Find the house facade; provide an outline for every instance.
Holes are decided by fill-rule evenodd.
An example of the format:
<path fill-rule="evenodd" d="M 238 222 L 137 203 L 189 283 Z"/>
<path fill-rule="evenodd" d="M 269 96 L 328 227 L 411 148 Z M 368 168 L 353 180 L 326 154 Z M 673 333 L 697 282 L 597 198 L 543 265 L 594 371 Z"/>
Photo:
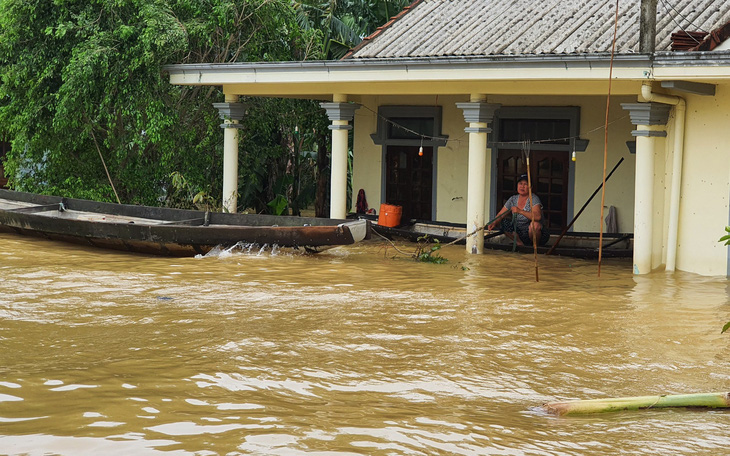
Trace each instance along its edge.
<path fill-rule="evenodd" d="M 331 215 L 336 218 L 345 216 L 348 147 L 353 150 L 353 189 L 364 189 L 371 204 L 387 203 L 403 206 L 403 217 L 466 223 L 468 227 L 480 228 L 499 211 L 505 199 L 514 193 L 516 177 L 525 172 L 528 157 L 534 192 L 541 197 L 550 230 L 559 231 L 567 225 L 602 181 L 604 169 L 613 173 L 607 183 L 604 205 L 615 210 L 618 232 L 634 232 L 634 273 L 641 274 L 664 268 L 708 275 L 728 275 L 730 264 L 727 248 L 716 242 L 730 222 L 730 82 L 730 5 L 718 0 L 682 1 L 671 7 L 648 3 L 649 11 L 642 20 L 640 0 L 618 3 L 596 0 L 572 4 L 557 1 L 455 0 L 417 0 L 340 61 L 178 65 L 168 67 L 173 84 L 222 86 L 227 100 L 219 105 L 224 123 L 226 162 L 224 199 L 235 208 L 238 120 L 246 114 L 238 96 L 307 97 L 320 100 L 330 118 L 333 137 Z M 575 222 L 573 231 L 599 231 L 602 227 L 600 198 L 595 198 Z M 467 250 L 480 254 L 482 234 L 469 238 Z M 348 143 L 349 130 L 353 129 L 353 144 Z"/>

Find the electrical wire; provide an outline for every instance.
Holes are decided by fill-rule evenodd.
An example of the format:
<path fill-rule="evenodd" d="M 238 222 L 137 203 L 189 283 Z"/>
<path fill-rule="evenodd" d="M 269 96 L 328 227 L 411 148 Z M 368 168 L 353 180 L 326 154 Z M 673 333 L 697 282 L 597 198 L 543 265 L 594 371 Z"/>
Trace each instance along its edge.
<path fill-rule="evenodd" d="M 672 5 L 668 4 L 666 0 L 660 0 L 667 10 L 667 14 L 669 9 L 673 10 L 676 15 L 681 17 L 684 20 L 691 25 L 697 30 L 707 33 L 710 33 L 700 27 L 696 26 L 693 22 L 683 15 L 678 11 Z M 684 27 L 678 22 L 674 16 L 668 14 L 672 20 L 677 26 L 681 30 L 688 36 L 692 39 L 699 44 L 700 42 L 698 41 L 686 31 Z"/>
<path fill-rule="evenodd" d="M 452 142 L 460 143 L 466 134 L 454 139 L 448 139 L 442 136 L 432 136 L 423 134 L 395 122 L 367 106 L 363 105 L 361 107 L 371 112 L 384 121 L 391 125 L 415 136 L 422 141 L 424 140 Z M 630 116 L 626 114 L 609 122 L 573 136 L 535 140 L 530 141 L 531 144 L 551 143 L 555 142 L 568 141 L 575 139 L 579 139 L 596 131 L 601 130 Z M 521 146 L 524 141 L 498 141 L 502 145 L 511 144 Z"/>

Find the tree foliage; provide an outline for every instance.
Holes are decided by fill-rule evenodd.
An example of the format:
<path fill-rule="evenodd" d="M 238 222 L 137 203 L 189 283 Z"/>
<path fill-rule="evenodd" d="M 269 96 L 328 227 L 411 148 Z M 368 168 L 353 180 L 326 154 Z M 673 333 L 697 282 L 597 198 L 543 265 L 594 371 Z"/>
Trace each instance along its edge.
<path fill-rule="evenodd" d="M 329 169 L 316 166 L 317 155 L 329 149 L 330 137 L 328 127 L 329 123 L 318 104 L 313 101 L 252 98 L 245 100 L 249 106 L 247 115 L 242 122 L 247 133 L 242 140 L 240 160 L 247 163 L 239 178 L 239 191 L 241 199 L 247 202 L 248 206 L 259 212 L 268 208 L 271 213 L 281 213 L 284 209 L 291 208 L 292 213 L 298 215 L 300 211 L 314 201 L 317 182 L 320 178 L 327 180 Z"/>
<path fill-rule="evenodd" d="M 114 195 L 103 167 L 102 158 L 122 202 L 152 204 L 170 194 L 172 172 L 182 173 L 189 184 L 212 195 L 220 195 L 222 136 L 213 102 L 223 101 L 219 89 L 204 87 L 189 88 L 172 86 L 161 69 L 167 63 L 218 63 L 242 61 L 288 60 L 301 57 L 306 44 L 318 41 L 314 33 L 301 33 L 288 0 L 54 0 L 0 0 L 0 123 L 12 139 L 13 146 L 5 167 L 15 189 L 113 201 Z"/>
<path fill-rule="evenodd" d="M 348 50 L 360 43 L 364 37 L 369 35 L 409 4 L 413 0 L 292 0 L 292 4 L 297 12 L 297 20 L 304 30 L 319 30 L 323 35 L 322 57 L 326 59 L 338 59 L 344 56 Z"/>
<path fill-rule="evenodd" d="M 108 201 L 118 198 L 124 203 L 157 204 L 192 207 L 191 195 L 209 206 L 222 192 L 222 133 L 214 102 L 224 101 L 219 88 L 172 86 L 162 68 L 169 63 L 217 63 L 295 60 L 339 57 L 406 4 L 405 0 L 11 0 L 0 0 L 0 130 L 13 144 L 4 167 L 13 189 Z M 314 189 L 319 186 L 318 215 L 325 215 L 323 199 L 328 167 L 325 151 L 329 149 L 326 117 L 316 102 L 301 100 L 249 99 L 249 114 L 243 122 L 239 185 L 239 206 L 257 211 L 282 211 L 282 198 L 294 213 L 314 199 Z"/>

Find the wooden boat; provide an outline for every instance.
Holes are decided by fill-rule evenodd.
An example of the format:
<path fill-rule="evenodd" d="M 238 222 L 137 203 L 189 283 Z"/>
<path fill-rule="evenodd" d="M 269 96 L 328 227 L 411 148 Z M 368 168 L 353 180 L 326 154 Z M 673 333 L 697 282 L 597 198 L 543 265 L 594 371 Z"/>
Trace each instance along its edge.
<path fill-rule="evenodd" d="M 442 222 L 412 220 L 408 223 L 395 227 L 389 227 L 373 224 L 371 228 L 374 232 L 391 240 L 399 239 L 403 240 L 416 241 L 427 235 L 432 240 L 436 240 L 442 243 L 447 243 L 463 237 L 466 233 L 465 225 Z M 581 232 L 568 232 L 561 240 L 559 244 L 550 254 L 589 259 L 598 257 L 599 233 Z M 602 258 L 631 258 L 633 254 L 633 233 L 604 233 Z M 485 231 L 484 249 L 513 251 L 513 242 L 502 233 L 497 231 L 493 232 Z M 538 247 L 538 253 L 543 254 L 547 253 L 560 235 L 553 233 L 547 245 Z M 534 253 L 533 245 L 527 246 L 516 246 L 516 251 L 523 253 Z M 462 239 L 456 243 L 464 244 L 466 240 Z"/>
<path fill-rule="evenodd" d="M 0 231 L 29 235 L 91 246 L 132 252 L 172 256 L 190 256 L 206 253 L 216 247 L 230 247 L 240 243 L 299 248 L 312 252 L 316 252 L 332 246 L 353 244 L 369 237 L 370 223 L 365 220 L 343 220 L 282 216 L 236 214 L 117 204 L 9 191 L 0 189 Z"/>

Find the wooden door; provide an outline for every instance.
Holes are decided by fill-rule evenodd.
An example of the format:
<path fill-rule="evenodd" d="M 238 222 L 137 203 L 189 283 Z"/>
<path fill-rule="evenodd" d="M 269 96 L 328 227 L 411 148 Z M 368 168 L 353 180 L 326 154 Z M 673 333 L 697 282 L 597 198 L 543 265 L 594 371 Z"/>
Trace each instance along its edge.
<path fill-rule="evenodd" d="M 567 217 L 568 186 L 569 172 L 569 156 L 567 151 L 549 151 L 531 150 L 530 155 L 530 175 L 533 193 L 541 198 L 543 205 L 543 214 L 546 220 L 546 227 L 554 232 L 562 230 L 568 222 Z M 516 194 L 516 183 L 519 176 L 526 172 L 526 164 L 519 150 L 502 150 L 498 150 L 497 167 L 498 172 L 497 181 L 497 198 L 498 210 L 502 207 L 509 197 Z"/>
<path fill-rule="evenodd" d="M 433 147 L 423 147 L 423 156 L 419 155 L 419 146 L 387 146 L 386 153 L 386 184 L 385 195 L 387 204 L 402 206 L 402 221 L 413 219 L 432 220 L 433 161 Z"/>

